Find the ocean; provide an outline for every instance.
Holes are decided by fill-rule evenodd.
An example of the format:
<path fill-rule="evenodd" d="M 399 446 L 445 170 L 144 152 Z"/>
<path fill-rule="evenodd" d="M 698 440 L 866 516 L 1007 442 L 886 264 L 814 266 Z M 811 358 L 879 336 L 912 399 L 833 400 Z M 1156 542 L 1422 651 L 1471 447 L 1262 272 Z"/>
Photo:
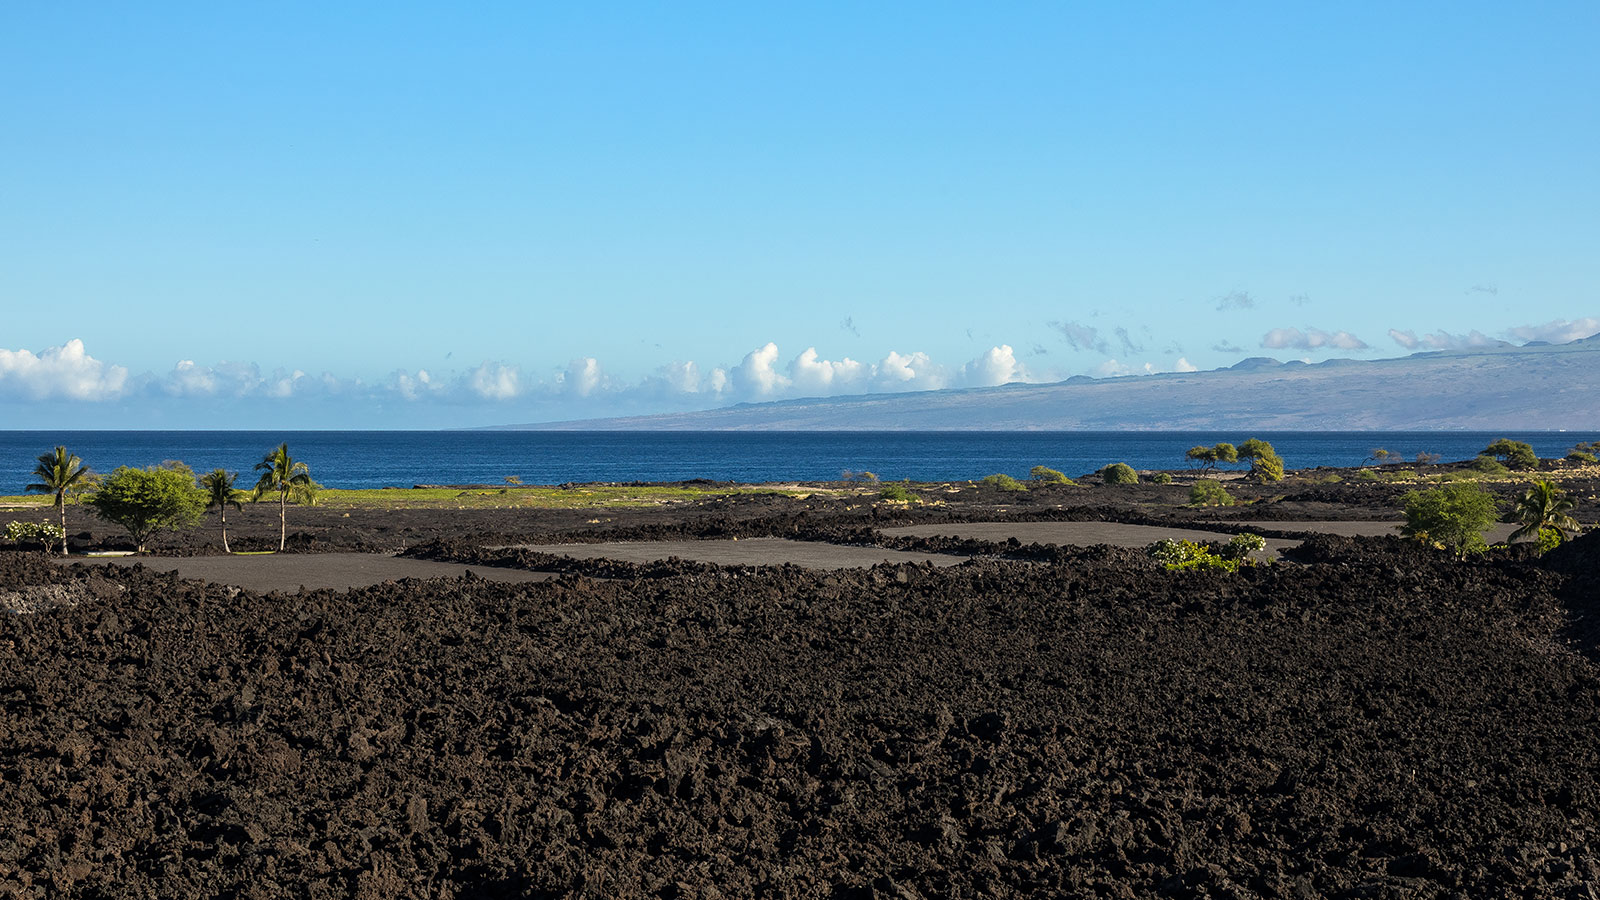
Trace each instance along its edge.
<path fill-rule="evenodd" d="M 1035 465 L 1045 465 L 1076 476 L 1120 460 L 1140 469 L 1182 469 L 1189 446 L 1258 437 L 1272 443 L 1290 468 L 1360 465 L 1379 446 L 1409 460 L 1420 452 L 1437 453 L 1445 460 L 1469 459 L 1497 437 L 1528 441 L 1540 456 L 1561 456 L 1578 441 L 1600 440 L 1600 433 L 1524 432 L 1049 432 L 986 433 L 962 432 L 535 432 L 489 431 L 0 431 L 0 495 L 21 493 L 38 456 L 61 443 L 102 474 L 122 465 L 144 466 L 175 458 L 202 472 L 220 467 L 247 474 L 269 449 L 287 441 L 293 458 L 307 462 L 314 478 L 325 486 L 342 488 L 409 487 L 416 484 L 498 484 L 513 476 L 528 484 L 599 481 L 672 481 L 700 478 L 746 482 L 836 480 L 845 472 L 871 471 L 884 480 L 942 481 L 976 479 L 998 471 L 1021 478 Z"/>

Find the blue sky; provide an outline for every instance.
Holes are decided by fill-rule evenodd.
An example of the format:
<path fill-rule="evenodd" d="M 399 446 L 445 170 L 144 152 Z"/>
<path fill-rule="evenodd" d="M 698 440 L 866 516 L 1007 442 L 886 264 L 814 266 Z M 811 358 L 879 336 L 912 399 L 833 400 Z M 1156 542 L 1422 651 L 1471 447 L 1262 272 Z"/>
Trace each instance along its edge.
<path fill-rule="evenodd" d="M 482 425 L 708 407 L 747 400 L 1221 367 L 1247 356 L 1372 358 L 1487 340 L 1565 339 L 1600 330 L 1600 118 L 1596 4 L 923 4 L 617 4 L 558 10 L 539 4 L 168 4 L 11 4 L 0 10 L 0 302 L 0 412 L 8 427 L 422 427 Z"/>

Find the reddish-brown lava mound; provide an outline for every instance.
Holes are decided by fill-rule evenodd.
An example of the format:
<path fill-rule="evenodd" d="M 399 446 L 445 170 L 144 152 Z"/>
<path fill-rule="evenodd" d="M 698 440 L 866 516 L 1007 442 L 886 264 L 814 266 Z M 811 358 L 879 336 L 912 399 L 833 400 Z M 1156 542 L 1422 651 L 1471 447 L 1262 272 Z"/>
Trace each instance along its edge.
<path fill-rule="evenodd" d="M 23 554 L 0 554 L 0 591 L 60 582 L 78 605 L 0 618 L 0 897 L 600 897 L 1584 897 L 1600 877 L 1600 683 L 1593 663 L 1560 643 L 1571 577 L 1509 558 L 1460 562 L 1386 541 L 1309 541 L 1304 560 L 1231 576 L 1163 573 L 1134 553 L 1060 553 L 1054 562 L 988 561 L 945 570 L 911 566 L 839 573 L 661 564 L 600 583 L 571 575 L 543 584 L 507 585 L 470 578 L 268 597 L 137 570 L 101 572 L 102 582 Z"/>

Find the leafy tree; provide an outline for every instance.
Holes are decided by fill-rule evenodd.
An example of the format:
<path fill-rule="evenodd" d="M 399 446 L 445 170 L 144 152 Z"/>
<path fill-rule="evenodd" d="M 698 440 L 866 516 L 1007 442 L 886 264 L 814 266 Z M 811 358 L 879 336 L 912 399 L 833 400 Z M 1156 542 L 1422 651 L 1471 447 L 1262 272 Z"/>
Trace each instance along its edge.
<path fill-rule="evenodd" d="M 1224 442 L 1210 447 L 1201 445 L 1190 448 L 1185 455 L 1193 463 L 1199 464 L 1201 471 L 1209 471 L 1215 469 L 1219 463 L 1235 463 L 1239 458 L 1238 449 L 1232 444 Z"/>
<path fill-rule="evenodd" d="M 1238 458 L 1248 460 L 1251 466 L 1249 477 L 1265 482 L 1279 482 L 1284 476 L 1284 463 L 1270 443 L 1252 437 L 1238 446 Z"/>
<path fill-rule="evenodd" d="M 1384 448 L 1374 448 L 1367 459 L 1381 465 L 1382 465 L 1394 459 L 1399 459 L 1398 455 Z"/>
<path fill-rule="evenodd" d="M 286 548 L 286 507 L 292 494 L 297 503 L 313 499 L 316 486 L 309 473 L 309 467 L 305 462 L 293 460 L 285 442 L 268 453 L 253 469 L 262 473 L 254 489 L 255 500 L 269 493 L 277 493 L 280 506 L 280 552 Z"/>
<path fill-rule="evenodd" d="M 193 472 L 185 464 L 170 462 L 142 469 L 123 466 L 115 470 L 86 501 L 101 518 L 125 528 L 139 551 L 143 551 L 150 536 L 161 530 L 178 530 L 191 527 L 199 521 L 205 509 L 206 495 L 196 484 Z"/>
<path fill-rule="evenodd" d="M 1529 444 L 1502 438 L 1491 442 L 1480 454 L 1500 459 L 1511 469 L 1524 470 L 1538 468 L 1539 459 Z"/>
<path fill-rule="evenodd" d="M 40 481 L 26 485 L 26 492 L 52 494 L 62 530 L 61 555 L 67 555 L 65 508 L 67 495 L 73 491 L 93 485 L 95 476 L 79 457 L 68 452 L 64 446 L 56 446 L 52 452 L 40 455 L 33 473 Z"/>
<path fill-rule="evenodd" d="M 1580 532 L 1580 524 L 1569 514 L 1576 504 L 1551 481 L 1542 480 L 1534 483 L 1517 501 L 1513 511 L 1513 519 L 1522 526 L 1510 535 L 1511 540 L 1540 535 L 1545 530 L 1554 530 L 1559 537 Z"/>
<path fill-rule="evenodd" d="M 1062 472 L 1042 465 L 1036 465 L 1030 469 L 1030 478 L 1037 483 L 1044 484 L 1048 483 L 1061 484 L 1073 484 L 1074 482 Z"/>
<path fill-rule="evenodd" d="M 1594 454 L 1589 452 L 1575 449 L 1569 452 L 1565 458 L 1568 461 L 1591 465 L 1600 462 L 1600 458 Z"/>
<path fill-rule="evenodd" d="M 1194 506 L 1231 506 L 1235 504 L 1235 499 L 1220 482 L 1210 479 L 1200 479 L 1192 487 L 1190 493 L 1190 504 Z"/>
<path fill-rule="evenodd" d="M 1408 492 L 1402 499 L 1407 523 L 1401 527 L 1402 534 L 1426 542 L 1435 543 L 1460 555 L 1486 549 L 1483 533 L 1496 519 L 1497 505 L 1492 495 L 1475 482 L 1459 482 L 1428 490 Z"/>
<path fill-rule="evenodd" d="M 200 478 L 199 483 L 207 495 L 206 510 L 214 508 L 219 509 L 223 548 L 225 553 L 231 553 L 227 537 L 226 520 L 226 510 L 229 505 L 242 510 L 241 500 L 245 496 L 245 492 L 233 488 L 238 474 L 218 468 Z"/>
<path fill-rule="evenodd" d="M 1441 458 L 1441 454 L 1432 452 L 1422 451 L 1415 456 L 1415 462 L 1419 465 L 1429 465 L 1437 463 Z"/>
<path fill-rule="evenodd" d="M 1125 463 L 1119 462 L 1105 466 L 1100 472 L 1104 484 L 1136 484 L 1140 481 L 1137 472 L 1130 466 Z"/>

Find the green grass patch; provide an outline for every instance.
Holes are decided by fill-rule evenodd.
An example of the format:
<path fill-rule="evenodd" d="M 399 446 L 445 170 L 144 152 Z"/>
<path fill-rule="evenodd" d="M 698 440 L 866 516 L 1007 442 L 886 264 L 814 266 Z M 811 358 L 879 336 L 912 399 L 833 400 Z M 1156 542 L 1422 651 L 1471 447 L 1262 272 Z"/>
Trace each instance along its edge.
<path fill-rule="evenodd" d="M 767 488 L 756 486 L 710 487 L 583 485 L 571 487 L 515 486 L 504 488 L 459 489 L 445 488 L 323 489 L 317 493 L 316 506 L 337 509 L 374 508 L 541 508 L 641 508 L 672 504 L 684 504 L 725 497 L 761 495 L 803 498 L 816 491 Z"/>

